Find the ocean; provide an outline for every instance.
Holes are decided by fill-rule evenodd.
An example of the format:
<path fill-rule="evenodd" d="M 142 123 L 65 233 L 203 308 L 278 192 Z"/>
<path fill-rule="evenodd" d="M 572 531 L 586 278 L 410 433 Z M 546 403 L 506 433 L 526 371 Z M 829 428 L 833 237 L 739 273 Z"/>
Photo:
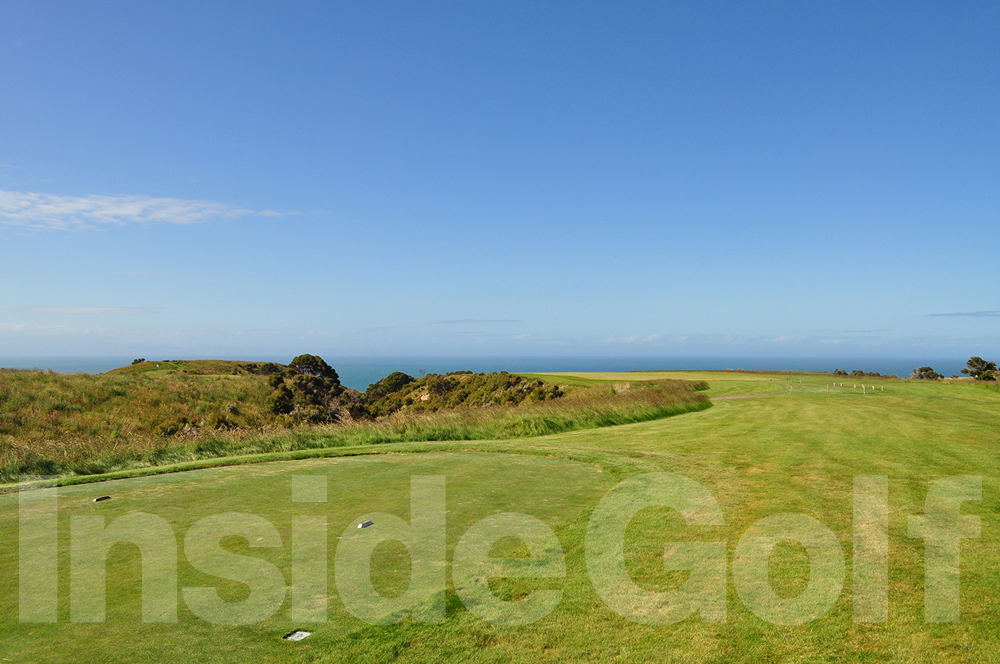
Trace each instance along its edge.
<path fill-rule="evenodd" d="M 516 372 L 561 372 L 574 371 L 589 372 L 671 370 L 716 370 L 731 369 L 809 371 L 832 372 L 836 369 L 859 370 L 907 377 L 914 368 L 928 366 L 945 375 L 959 374 L 968 358 L 850 358 L 686 357 L 355 357 L 323 356 L 337 371 L 343 384 L 359 390 L 395 371 L 400 371 L 418 377 L 423 373 L 444 373 L 460 370 L 479 372 L 505 371 Z M 49 370 L 62 373 L 102 373 L 131 363 L 132 358 L 118 357 L 0 357 L 0 367 Z M 292 358 L 261 357 L 221 358 L 187 358 L 188 359 L 237 359 L 245 361 L 268 361 L 286 363 Z"/>

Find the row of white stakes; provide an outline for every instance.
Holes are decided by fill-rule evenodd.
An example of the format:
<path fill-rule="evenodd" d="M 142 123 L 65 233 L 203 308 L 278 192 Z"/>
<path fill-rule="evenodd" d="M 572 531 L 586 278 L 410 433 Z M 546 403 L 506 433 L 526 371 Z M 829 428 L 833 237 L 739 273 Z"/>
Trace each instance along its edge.
<path fill-rule="evenodd" d="M 866 387 L 863 383 L 862 385 L 863 393 L 867 395 Z M 791 395 L 793 391 L 793 386 L 789 385 L 790 395 Z M 830 394 L 830 384 L 827 384 L 827 393 Z M 880 391 L 884 392 L 886 387 L 882 386 Z M 874 393 L 876 387 L 875 385 L 871 385 Z M 853 388 L 855 389 L 857 388 L 857 384 L 854 384 Z M 843 388 L 843 383 L 840 383 L 839 386 Z M 835 383 L 832 385 L 837 386 L 837 384 Z"/>

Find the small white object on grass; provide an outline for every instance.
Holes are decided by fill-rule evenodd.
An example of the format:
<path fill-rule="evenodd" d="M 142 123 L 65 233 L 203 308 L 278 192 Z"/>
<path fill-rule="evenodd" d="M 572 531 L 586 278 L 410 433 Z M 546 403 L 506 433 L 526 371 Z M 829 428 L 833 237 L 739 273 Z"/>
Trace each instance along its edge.
<path fill-rule="evenodd" d="M 307 637 L 311 635 L 311 632 L 296 630 L 282 637 L 283 640 L 292 641 L 300 641 Z"/>
<path fill-rule="evenodd" d="M 360 529 L 369 527 L 373 525 L 373 521 L 369 520 L 359 524 L 358 527 Z"/>

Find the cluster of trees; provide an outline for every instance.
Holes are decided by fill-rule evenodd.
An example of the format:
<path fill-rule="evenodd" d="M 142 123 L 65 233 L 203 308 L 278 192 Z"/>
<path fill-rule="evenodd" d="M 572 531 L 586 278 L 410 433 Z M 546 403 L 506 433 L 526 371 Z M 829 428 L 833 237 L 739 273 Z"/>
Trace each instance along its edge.
<path fill-rule="evenodd" d="M 910 377 L 913 379 L 924 380 L 933 380 L 944 379 L 943 375 L 937 372 L 932 368 L 928 366 L 924 366 L 913 370 Z"/>
<path fill-rule="evenodd" d="M 997 364 L 992 361 L 987 361 L 982 358 L 974 355 L 967 363 L 966 367 L 961 370 L 962 373 L 970 376 L 977 380 L 986 381 L 993 381 L 997 380 Z"/>
<path fill-rule="evenodd" d="M 283 369 L 270 374 L 268 382 L 273 391 L 268 398 L 267 405 L 273 415 L 297 422 L 318 423 L 382 418 L 398 411 L 433 412 L 440 409 L 467 406 L 513 405 L 523 402 L 537 402 L 561 397 L 559 386 L 528 380 L 510 373 L 475 374 L 470 371 L 458 371 L 443 375 L 429 374 L 418 379 L 401 372 L 395 372 L 368 387 L 365 393 L 341 385 L 337 372 L 318 356 L 300 354 Z"/>
<path fill-rule="evenodd" d="M 458 371 L 447 374 L 428 374 L 418 378 L 397 371 L 371 385 L 363 392 L 342 385 L 337 371 L 318 355 L 298 355 L 287 366 L 269 362 L 194 361 L 177 363 L 178 380 L 158 383 L 175 389 L 170 399 L 158 398 L 156 402 L 173 401 L 177 407 L 168 409 L 167 415 L 158 414 L 148 430 L 161 436 L 195 435 L 204 430 L 255 427 L 268 423 L 290 426 L 380 419 L 399 411 L 419 413 L 462 407 L 511 405 L 537 402 L 560 397 L 562 393 L 558 386 L 502 372 L 489 374 Z M 208 381 L 205 385 L 222 386 L 213 402 L 201 399 L 200 392 L 192 399 L 189 376 L 225 374 L 262 376 L 254 381 Z M 48 410 L 66 410 L 66 404 L 57 404 Z M 0 420 L 0 435 L 5 431 Z"/>
<path fill-rule="evenodd" d="M 977 380 L 984 381 L 996 381 L 998 378 L 997 366 L 995 362 L 987 361 L 982 358 L 977 356 L 973 356 L 968 361 L 965 368 L 961 370 L 962 373 L 970 376 Z M 943 375 L 935 371 L 930 366 L 924 366 L 913 370 L 910 377 L 913 379 L 926 380 L 935 380 L 944 379 Z"/>
<path fill-rule="evenodd" d="M 337 372 L 320 357 L 306 354 L 295 357 L 284 370 L 280 370 L 270 373 L 268 383 L 274 390 L 268 398 L 267 405 L 273 414 L 287 416 L 295 420 L 316 423 L 335 421 L 337 412 L 341 406 L 341 397 L 350 392 L 356 392 L 342 386 Z"/>
<path fill-rule="evenodd" d="M 865 377 L 882 377 L 881 373 L 875 372 L 867 372 L 860 370 L 854 370 L 849 373 L 845 370 L 841 369 L 835 369 L 834 375 L 844 376 Z"/>
<path fill-rule="evenodd" d="M 972 356 L 961 372 L 979 381 L 997 381 L 1000 377 L 996 362 L 986 360 L 977 356 Z M 945 377 L 927 365 L 914 369 L 909 378 L 920 380 L 939 380 Z M 855 370 L 850 373 L 841 369 L 835 369 L 834 375 L 844 376 L 869 377 L 880 377 L 880 373 Z"/>
<path fill-rule="evenodd" d="M 558 386 L 525 379 L 517 375 L 505 372 L 473 374 L 469 371 L 459 371 L 446 374 L 430 374 L 418 379 L 400 372 L 396 372 L 369 386 L 361 403 L 353 407 L 351 413 L 354 418 L 380 418 L 401 410 L 417 412 L 432 412 L 443 409 L 471 406 L 490 406 L 515 405 L 524 402 L 533 403 L 561 397 L 562 393 Z"/>
<path fill-rule="evenodd" d="M 339 377 L 336 371 L 319 356 L 304 354 L 296 357 L 287 365 L 288 369 L 297 374 L 317 377 L 333 381 L 339 386 L 340 382 Z"/>

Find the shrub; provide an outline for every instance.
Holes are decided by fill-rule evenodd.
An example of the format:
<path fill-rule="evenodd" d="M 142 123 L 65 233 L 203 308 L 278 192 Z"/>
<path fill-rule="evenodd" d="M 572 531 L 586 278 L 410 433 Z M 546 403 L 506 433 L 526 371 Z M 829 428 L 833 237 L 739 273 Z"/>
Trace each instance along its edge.
<path fill-rule="evenodd" d="M 283 384 L 268 398 L 267 404 L 271 412 L 277 415 L 291 413 L 294 408 L 294 396 L 291 390 Z"/>
<path fill-rule="evenodd" d="M 237 427 L 236 423 L 224 415 L 220 414 L 214 417 L 213 417 L 210 423 L 213 429 L 225 430 L 236 429 Z"/>
<path fill-rule="evenodd" d="M 319 356 L 305 354 L 296 357 L 289 363 L 288 368 L 297 373 L 314 376 L 334 381 L 338 385 L 340 384 L 339 377 L 336 371 Z"/>
<path fill-rule="evenodd" d="M 166 437 L 175 435 L 181 432 L 188 423 L 187 418 L 179 418 L 179 419 L 167 421 L 160 424 L 155 428 L 155 434 Z"/>

